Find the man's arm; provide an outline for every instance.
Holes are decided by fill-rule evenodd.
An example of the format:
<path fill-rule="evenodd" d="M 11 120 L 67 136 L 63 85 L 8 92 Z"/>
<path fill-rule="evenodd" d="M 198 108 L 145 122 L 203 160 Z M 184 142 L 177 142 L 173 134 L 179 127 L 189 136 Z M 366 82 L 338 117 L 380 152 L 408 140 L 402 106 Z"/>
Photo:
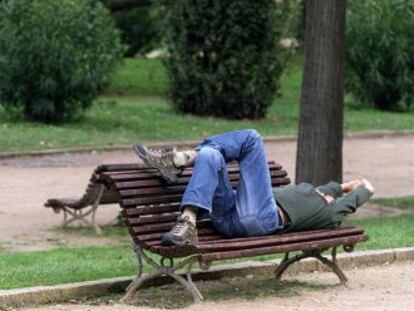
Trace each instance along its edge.
<path fill-rule="evenodd" d="M 360 179 L 362 180 L 356 179 L 358 180 L 354 180 L 340 184 L 336 182 L 331 182 L 327 184 L 317 187 L 316 189 L 325 194 L 334 197 L 332 198 L 337 198 L 342 196 L 342 195 L 353 191 L 359 187 L 360 185 L 364 185 L 372 192 L 373 192 L 373 188 L 371 184 L 365 179 Z"/>
<path fill-rule="evenodd" d="M 374 188 L 370 189 L 363 183 L 358 187 L 341 198 L 335 201 L 333 207 L 336 212 L 344 216 L 347 214 L 355 212 L 357 208 L 367 202 L 374 193 Z"/>

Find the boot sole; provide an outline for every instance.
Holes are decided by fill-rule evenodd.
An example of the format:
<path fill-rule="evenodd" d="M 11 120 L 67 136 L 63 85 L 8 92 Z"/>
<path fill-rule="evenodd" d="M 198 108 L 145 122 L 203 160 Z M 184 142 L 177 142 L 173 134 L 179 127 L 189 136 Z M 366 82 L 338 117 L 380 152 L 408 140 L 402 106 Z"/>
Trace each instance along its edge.
<path fill-rule="evenodd" d="M 173 172 L 170 171 L 172 170 L 164 167 L 165 166 L 159 165 L 148 159 L 147 154 L 147 153 L 141 144 L 137 144 L 135 145 L 134 146 L 134 150 L 137 155 L 143 160 L 145 164 L 153 168 L 157 169 L 158 172 L 169 184 L 177 182 L 178 176 L 176 176 L 182 172 L 178 170 L 177 169 L 177 173 Z"/>

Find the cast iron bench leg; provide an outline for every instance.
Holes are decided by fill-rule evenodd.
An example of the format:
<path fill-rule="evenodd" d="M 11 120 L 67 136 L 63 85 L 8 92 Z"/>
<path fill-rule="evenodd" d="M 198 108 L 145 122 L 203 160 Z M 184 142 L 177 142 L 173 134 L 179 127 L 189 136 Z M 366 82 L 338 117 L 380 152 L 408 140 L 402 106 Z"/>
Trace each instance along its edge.
<path fill-rule="evenodd" d="M 66 227 L 73 222 L 78 221 L 88 226 L 93 227 L 98 234 L 102 233 L 100 227 L 96 224 L 95 219 L 96 212 L 99 206 L 99 204 L 105 189 L 105 187 L 102 183 L 99 188 L 98 194 L 96 198 L 88 211 L 83 212 L 83 209 L 78 209 L 72 210 L 66 206 L 62 206 L 61 209 L 63 209 L 64 215 L 64 220 L 61 227 Z M 91 214 L 91 222 L 85 218 Z M 72 216 L 68 219 L 68 215 Z"/>
<path fill-rule="evenodd" d="M 289 253 L 287 252 L 282 260 L 275 270 L 275 275 L 276 279 L 280 280 L 282 275 L 287 268 L 292 264 L 301 260 L 305 258 L 312 257 L 316 258 L 322 263 L 330 267 L 333 272 L 337 275 L 339 279 L 341 284 L 345 284 L 347 280 L 346 276 L 344 274 L 337 264 L 336 257 L 336 247 L 333 247 L 332 252 L 332 260 L 329 259 L 321 255 L 324 250 L 307 251 L 303 251 L 299 254 L 289 259 Z"/>
<path fill-rule="evenodd" d="M 157 277 L 164 275 L 169 276 L 178 282 L 191 293 L 195 302 L 198 303 L 202 302 L 204 298 L 192 280 L 191 275 L 191 270 L 193 263 L 197 262 L 197 257 L 193 256 L 187 258 L 181 261 L 179 264 L 175 265 L 172 258 L 162 258 L 160 264 L 159 264 L 154 260 L 146 255 L 141 247 L 135 244 L 134 249 L 138 259 L 138 271 L 136 276 L 129 286 L 126 289 L 126 293 L 122 300 L 123 301 L 131 300 L 133 296 L 142 286 L 146 282 Z M 149 274 L 142 274 L 143 262 L 144 261 L 155 269 L 155 271 Z M 186 278 L 178 274 L 176 271 L 182 268 L 186 268 Z M 169 265 L 164 264 L 165 259 L 169 259 Z"/>

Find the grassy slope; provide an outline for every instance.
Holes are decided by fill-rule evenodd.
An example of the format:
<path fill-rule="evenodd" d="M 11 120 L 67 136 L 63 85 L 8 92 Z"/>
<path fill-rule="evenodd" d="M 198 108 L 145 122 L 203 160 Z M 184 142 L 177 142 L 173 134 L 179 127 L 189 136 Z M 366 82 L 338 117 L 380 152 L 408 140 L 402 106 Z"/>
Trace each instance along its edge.
<path fill-rule="evenodd" d="M 403 209 L 414 209 L 414 196 L 405 196 L 405 197 L 385 198 L 381 198 L 373 199 L 372 202 L 384 206 L 388 206 L 397 207 Z"/>
<path fill-rule="evenodd" d="M 96 279 L 110 277 L 130 275 L 134 274 L 136 262 L 135 257 L 130 246 L 126 244 L 115 246 L 108 246 L 66 249 L 64 248 L 50 251 L 7 254 L 0 254 L 0 289 L 6 289 L 39 285 L 46 285 Z M 400 217 L 384 218 L 377 218 L 365 220 L 352 221 L 346 224 L 359 225 L 364 227 L 370 236 L 370 240 L 357 246 L 357 250 L 393 248 L 398 247 L 414 246 L 414 215 L 405 215 Z M 121 229 L 110 229 L 106 231 L 106 235 L 111 236 L 127 233 Z M 276 258 L 272 256 L 263 256 L 252 258 L 261 261 Z M 93 234 L 89 229 L 82 233 Z"/>
<path fill-rule="evenodd" d="M 264 135 L 272 135 L 295 134 L 297 130 L 301 80 L 301 58 L 295 58 L 282 79 L 282 96 L 276 99 L 265 119 L 258 121 L 250 121 L 246 120 L 232 121 L 216 118 L 202 118 L 190 115 L 176 114 L 168 103 L 160 97 L 147 97 L 161 95 L 166 91 L 167 79 L 161 64 L 158 60 L 148 60 L 134 59 L 126 60 L 115 76 L 106 96 L 101 98 L 91 110 L 80 120 L 58 126 L 52 126 L 31 122 L 10 122 L 0 110 L 0 152 L 8 152 L 77 147 L 92 147 L 125 144 L 131 144 L 137 141 L 147 141 L 199 139 L 204 136 L 225 131 L 246 128 L 256 128 Z M 345 129 L 351 131 L 360 131 L 380 129 L 414 129 L 414 119 L 412 113 L 393 113 L 364 109 L 346 108 Z M 121 92 L 124 96 L 115 95 Z"/>
<path fill-rule="evenodd" d="M 144 96 L 162 96 L 165 94 L 168 84 L 167 77 L 160 61 L 156 59 L 125 59 L 123 63 L 113 77 L 111 84 L 106 93 L 113 94 L 122 94 L 126 95 L 128 94 Z"/>

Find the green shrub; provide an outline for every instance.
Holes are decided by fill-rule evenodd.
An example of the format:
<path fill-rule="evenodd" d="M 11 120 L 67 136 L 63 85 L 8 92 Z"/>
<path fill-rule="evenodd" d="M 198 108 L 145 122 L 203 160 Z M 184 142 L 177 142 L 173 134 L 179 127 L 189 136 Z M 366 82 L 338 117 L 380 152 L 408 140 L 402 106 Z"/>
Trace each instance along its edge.
<path fill-rule="evenodd" d="M 69 119 L 91 106 L 93 100 L 106 84 L 110 73 L 121 56 L 123 50 L 119 39 L 119 35 L 108 12 L 100 2 L 80 0 L 9 0 L 0 3 L 0 98 L 7 109 L 21 109 L 27 119 L 45 122 L 57 122 Z"/>
<path fill-rule="evenodd" d="M 140 7 L 130 10 L 124 10 L 113 14 L 114 18 L 115 18 L 117 27 L 122 31 L 122 41 L 127 47 L 125 54 L 128 57 L 134 56 L 138 53 L 144 53 L 159 46 L 161 41 L 158 29 L 158 24 L 157 17 L 152 6 L 148 6 L 144 7 Z"/>
<path fill-rule="evenodd" d="M 347 19 L 347 51 L 346 55 L 347 79 L 347 88 L 354 96 L 359 101 L 366 104 L 372 104 L 379 109 L 388 110 L 398 110 L 409 107 L 414 97 L 414 1 L 396 0 L 353 0 L 350 4 Z"/>
<path fill-rule="evenodd" d="M 265 116 L 267 110 L 280 86 L 279 79 L 284 67 L 285 55 L 282 51 L 279 42 L 285 30 L 285 23 L 289 16 L 290 2 L 269 0 L 257 1 L 235 0 L 231 1 L 213 0 L 179 0 L 169 2 L 164 30 L 168 54 L 165 63 L 170 81 L 171 88 L 169 94 L 173 104 L 179 111 L 205 115 L 212 115 L 233 118 L 260 118 Z"/>

